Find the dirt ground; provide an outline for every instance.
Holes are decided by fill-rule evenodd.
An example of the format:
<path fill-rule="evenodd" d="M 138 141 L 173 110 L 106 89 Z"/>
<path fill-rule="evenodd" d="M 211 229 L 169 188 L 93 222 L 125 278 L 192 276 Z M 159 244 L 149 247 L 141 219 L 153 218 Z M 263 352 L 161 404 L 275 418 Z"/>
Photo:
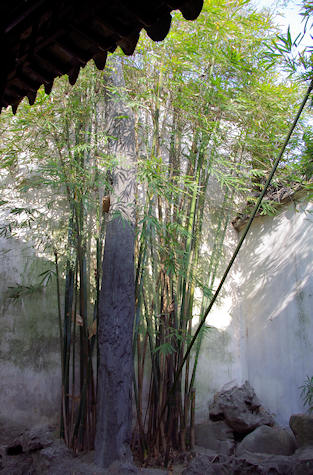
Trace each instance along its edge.
<path fill-rule="evenodd" d="M 225 455 L 216 453 L 211 450 L 198 447 L 192 453 L 184 454 L 178 454 L 177 463 L 167 469 L 148 467 L 143 468 L 135 465 L 135 463 L 124 464 L 116 462 L 107 469 L 101 469 L 93 463 L 95 453 L 91 452 L 75 456 L 72 451 L 67 448 L 62 440 L 58 439 L 56 428 L 52 427 L 34 427 L 30 429 L 0 420 L 0 474 L 13 475 L 91 475 L 104 474 L 129 475 L 133 474 L 164 475 L 264 475 L 272 474 L 291 475 L 313 475 L 313 446 L 298 449 L 293 456 L 273 455 L 247 452 L 241 455 Z"/>
<path fill-rule="evenodd" d="M 105 470 L 100 468 L 93 463 L 94 457 L 93 452 L 76 456 L 67 448 L 63 442 L 57 438 L 57 431 L 55 427 L 37 427 L 30 429 L 24 426 L 14 424 L 6 420 L 0 420 L 0 473 L 8 475 L 73 475 L 84 474 L 88 475 L 105 474 L 145 474 L 158 475 L 173 474 L 177 475 L 181 474 L 186 467 L 186 464 L 178 464 L 168 470 L 149 467 L 144 469 L 133 464 L 113 464 L 109 469 Z"/>

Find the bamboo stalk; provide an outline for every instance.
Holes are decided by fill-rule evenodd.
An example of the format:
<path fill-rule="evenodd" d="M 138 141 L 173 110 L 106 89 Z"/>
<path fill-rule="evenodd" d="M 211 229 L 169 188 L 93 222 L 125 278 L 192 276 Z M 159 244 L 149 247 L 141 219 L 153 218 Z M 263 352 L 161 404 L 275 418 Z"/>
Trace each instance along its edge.
<path fill-rule="evenodd" d="M 190 417 L 190 449 L 193 450 L 195 445 L 195 393 L 196 395 L 194 387 L 191 392 L 191 398 Z"/>
<path fill-rule="evenodd" d="M 58 254 L 56 250 L 54 251 L 55 259 L 56 276 L 57 292 L 57 297 L 58 315 L 59 333 L 60 345 L 61 363 L 62 369 L 63 367 L 63 359 L 64 361 L 63 354 L 63 341 L 62 322 L 61 307 L 60 286 L 59 271 L 58 258 Z"/>
<path fill-rule="evenodd" d="M 72 398 L 71 417 L 71 421 L 70 440 L 72 440 L 73 430 L 74 419 L 75 399 L 75 393 L 76 389 L 75 385 L 76 379 L 76 366 L 75 368 L 76 360 L 76 335 L 77 313 L 77 280 L 78 276 L 77 259 L 76 260 L 75 273 L 74 296 L 74 310 L 73 327 L 72 350 Z"/>

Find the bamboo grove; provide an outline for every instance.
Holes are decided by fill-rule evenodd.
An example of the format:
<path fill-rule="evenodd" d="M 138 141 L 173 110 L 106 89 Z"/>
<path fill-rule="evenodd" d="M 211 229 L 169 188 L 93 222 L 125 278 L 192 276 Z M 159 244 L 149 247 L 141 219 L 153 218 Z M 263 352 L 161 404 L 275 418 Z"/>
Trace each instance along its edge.
<path fill-rule="evenodd" d="M 196 23 L 185 22 L 179 15 L 175 16 L 170 34 L 162 44 L 155 44 L 143 36 L 133 59 L 118 56 L 125 82 L 123 98 L 134 117 L 137 161 L 135 273 L 136 303 L 133 335 L 135 419 L 132 446 L 142 460 L 156 459 L 167 463 L 174 451 L 193 448 L 195 416 L 197 405 L 196 376 L 202 342 L 211 326 L 205 326 L 173 392 L 173 381 L 193 332 L 193 326 L 210 300 L 218 275 L 223 271 L 226 238 L 230 222 L 242 206 L 253 202 L 287 128 L 300 96 L 301 87 L 277 76 L 278 56 L 270 68 L 264 58 L 276 31 L 269 14 L 255 12 L 247 1 L 206 1 L 203 12 Z M 97 381 L 97 327 L 103 246 L 106 220 L 110 219 L 108 201 L 112 186 L 111 176 L 118 164 L 108 150 L 108 142 L 114 140 L 108 133 L 107 107 L 109 94 L 120 94 L 108 81 L 109 69 L 103 74 L 90 63 L 81 73 L 78 81 L 72 89 L 65 78 L 58 79 L 50 96 L 41 91 L 33 108 L 23 102 L 14 118 L 9 111 L 1 115 L 3 195 L 1 206 L 8 218 L 0 230 L 2 237 L 13 235 L 18 228 L 44 251 L 51 261 L 51 274 L 55 276 L 57 298 L 56 319 L 59 329 L 62 382 L 60 411 L 61 435 L 73 450 L 92 449 L 94 440 Z M 281 168 L 278 181 L 288 182 L 301 164 L 294 159 L 290 150 L 289 159 Z M 27 293 L 34 288 L 16 288 L 13 296 L 27 298 Z M 270 202 L 262 211 L 273 211 Z M 297 146 L 301 149 L 301 134 Z"/>

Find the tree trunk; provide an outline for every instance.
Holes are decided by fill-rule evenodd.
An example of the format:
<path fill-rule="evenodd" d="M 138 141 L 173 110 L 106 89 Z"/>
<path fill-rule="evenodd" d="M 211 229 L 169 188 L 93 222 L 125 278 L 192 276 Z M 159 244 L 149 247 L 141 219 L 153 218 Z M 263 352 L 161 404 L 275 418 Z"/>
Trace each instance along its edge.
<path fill-rule="evenodd" d="M 118 166 L 113 175 L 113 189 L 111 199 L 111 217 L 107 225 L 103 262 L 103 272 L 99 311 L 99 328 L 98 335 L 100 364 L 98 382 L 97 422 L 95 446 L 96 454 L 96 463 L 103 467 L 108 467 L 114 460 L 131 461 L 130 445 L 132 414 L 132 388 L 133 366 L 132 343 L 135 305 L 134 270 L 134 233 L 135 191 L 135 144 L 134 121 L 119 92 L 118 98 L 111 92 L 108 103 L 109 135 L 116 138 L 109 143 L 108 152 L 118 158 Z M 114 86 L 123 87 L 123 72 L 118 57 L 114 62 L 114 69 L 111 75 L 111 82 Z"/>

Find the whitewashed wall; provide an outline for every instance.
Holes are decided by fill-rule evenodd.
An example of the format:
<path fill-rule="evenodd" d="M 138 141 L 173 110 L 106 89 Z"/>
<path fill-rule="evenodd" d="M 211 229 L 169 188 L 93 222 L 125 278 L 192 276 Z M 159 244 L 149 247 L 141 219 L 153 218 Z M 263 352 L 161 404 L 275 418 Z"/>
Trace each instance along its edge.
<path fill-rule="evenodd" d="M 277 422 L 287 426 L 291 414 L 304 411 L 299 389 L 307 376 L 313 376 L 313 204 L 306 201 L 304 195 L 298 195 L 294 202 L 284 205 L 277 216 L 258 217 L 254 222 L 236 262 L 226 282 L 222 300 L 207 319 L 207 323 L 217 327 L 205 341 L 200 361 L 197 382 L 197 393 L 198 421 L 208 417 L 208 405 L 211 401 L 215 392 L 247 380 L 251 383 L 265 407 L 274 413 Z M 233 236 L 234 230 L 229 229 L 227 243 L 231 242 L 231 249 L 235 247 Z"/>
<path fill-rule="evenodd" d="M 239 279 L 238 266 L 234 264 L 233 271 L 226 282 L 219 298 L 207 318 L 206 324 L 212 327 L 203 340 L 197 372 L 196 385 L 196 421 L 200 422 L 207 419 L 209 415 L 208 407 L 213 398 L 214 394 L 224 388 L 243 384 L 247 377 L 246 353 L 245 322 L 243 314 L 238 311 L 234 317 L 233 308 L 240 306 L 239 291 Z M 238 233 L 230 226 L 225 240 L 227 249 L 225 259 L 221 265 L 220 272 L 223 272 L 227 265 L 227 261 L 230 257 L 238 239 Z M 216 280 L 216 286 L 220 283 Z"/>
<path fill-rule="evenodd" d="M 50 422 L 58 421 L 60 402 L 60 388 L 61 384 L 56 290 L 54 284 L 50 284 L 47 288 L 28 296 L 22 297 L 15 301 L 8 297 L 8 287 L 13 287 L 17 284 L 24 285 L 34 284 L 40 281 L 40 273 L 52 267 L 54 263 L 38 257 L 33 247 L 29 244 L 14 238 L 0 238 L 0 392 L 1 396 L 0 413 L 0 419 L 8 420 L 30 426 Z"/>
<path fill-rule="evenodd" d="M 283 210 L 275 217 L 259 217 L 254 223 L 250 234 L 239 256 L 240 284 L 240 304 L 233 307 L 233 319 L 244 318 L 246 327 L 246 348 L 247 378 L 263 402 L 276 416 L 277 421 L 283 424 L 287 424 L 292 413 L 303 411 L 299 387 L 303 384 L 305 377 L 313 375 L 313 226 L 313 203 L 307 203 L 303 198 L 284 206 Z"/>
<path fill-rule="evenodd" d="M 222 297 L 206 322 L 214 327 L 204 339 L 198 368 L 196 404 L 198 422 L 208 417 L 208 405 L 216 391 L 249 380 L 264 405 L 275 414 L 278 422 L 287 426 L 290 415 L 304 410 L 300 397 L 299 386 L 304 383 L 305 376 L 313 376 L 313 213 L 313 206 L 298 198 L 296 202 L 285 205 L 276 217 L 257 217 L 226 283 Z M 13 302 L 6 298 L 6 288 L 17 283 L 35 282 L 39 273 L 51 264 L 35 255 L 34 250 L 21 241 L 0 239 L 0 383 L 1 399 L 0 416 L 7 416 L 19 421 L 33 423 L 58 419 L 60 377 L 55 289 L 50 288 L 40 294 Z M 229 257 L 238 239 L 237 232 L 230 226 L 227 239 L 227 256 Z"/>

